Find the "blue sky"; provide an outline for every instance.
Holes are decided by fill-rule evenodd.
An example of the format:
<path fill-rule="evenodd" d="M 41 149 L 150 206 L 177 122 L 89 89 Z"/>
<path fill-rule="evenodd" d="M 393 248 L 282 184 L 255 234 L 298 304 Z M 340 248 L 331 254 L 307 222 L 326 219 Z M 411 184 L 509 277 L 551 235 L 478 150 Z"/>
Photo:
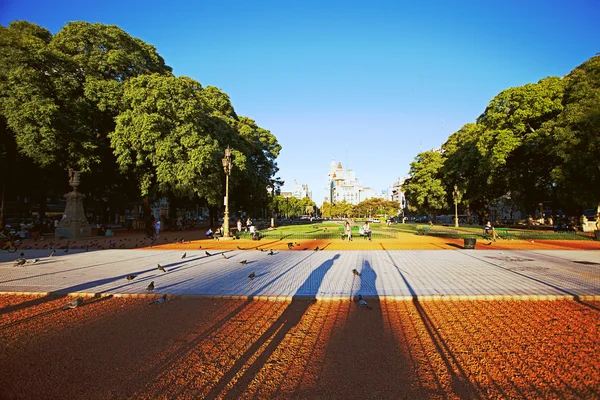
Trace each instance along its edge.
<path fill-rule="evenodd" d="M 188 2 L 108 1 L 104 2 L 0 0 L 0 24 L 5 25 L 16 19 L 28 20 L 56 32 L 69 21 L 79 20 L 117 25 L 130 34 L 154 45 L 177 75 L 190 76 L 205 85 L 217 86 L 229 95 L 238 114 L 253 118 L 277 137 L 283 149 L 277 161 L 287 189 L 294 180 L 310 186 L 316 203 L 321 204 L 325 191 L 327 169 L 333 158 L 352 168 L 363 184 L 381 192 L 397 178 L 406 175 L 418 151 L 438 147 L 465 123 L 473 122 L 494 96 L 504 89 L 536 81 L 550 75 L 562 76 L 600 51 L 599 1 L 448 1 L 444 2 L 372 1 L 192 1 Z"/>

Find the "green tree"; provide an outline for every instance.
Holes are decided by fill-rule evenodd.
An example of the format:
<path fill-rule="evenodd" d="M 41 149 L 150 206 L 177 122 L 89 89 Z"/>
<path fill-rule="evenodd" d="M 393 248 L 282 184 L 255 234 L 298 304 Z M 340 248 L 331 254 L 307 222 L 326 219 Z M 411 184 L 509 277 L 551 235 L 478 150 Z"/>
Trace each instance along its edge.
<path fill-rule="evenodd" d="M 559 115 L 562 110 L 563 81 L 557 77 L 547 77 L 537 83 L 506 89 L 492 99 L 485 111 L 476 121 L 482 130 L 477 145 L 489 175 L 486 190 L 490 197 L 499 197 L 510 192 L 512 199 L 531 212 L 539 202 L 547 199 L 551 181 L 550 172 L 556 161 L 550 154 L 548 143 L 539 131 L 543 124 Z"/>
<path fill-rule="evenodd" d="M 562 99 L 563 110 L 557 118 L 545 124 L 543 132 L 552 144 L 548 155 L 559 161 L 553 166 L 551 178 L 556 185 L 556 190 L 559 200 L 573 213 L 580 214 L 583 208 L 600 205 L 600 55 L 596 55 L 573 70 L 564 78 L 565 82 L 564 95 Z"/>
<path fill-rule="evenodd" d="M 110 138 L 119 165 L 123 171 L 132 171 L 139 180 L 140 196 L 148 196 L 153 188 L 163 195 L 174 194 L 181 197 L 191 197 L 195 196 L 208 199 L 209 204 L 219 204 L 223 193 L 223 169 L 221 163 L 224 149 L 219 140 L 218 133 L 206 129 L 208 117 L 199 94 L 203 89 L 198 82 L 186 77 L 177 77 L 152 74 L 131 79 L 126 82 L 123 96 L 124 110 L 116 119 L 116 127 Z M 241 170 L 245 169 L 245 156 L 240 151 L 233 149 L 232 154 L 234 169 Z"/>
<path fill-rule="evenodd" d="M 442 155 L 439 152 L 431 151 L 420 153 L 412 164 L 409 172 L 410 178 L 406 180 L 403 186 L 409 205 L 430 215 L 435 215 L 435 213 L 447 207 L 446 198 L 446 193 L 440 178 L 443 161 Z"/>

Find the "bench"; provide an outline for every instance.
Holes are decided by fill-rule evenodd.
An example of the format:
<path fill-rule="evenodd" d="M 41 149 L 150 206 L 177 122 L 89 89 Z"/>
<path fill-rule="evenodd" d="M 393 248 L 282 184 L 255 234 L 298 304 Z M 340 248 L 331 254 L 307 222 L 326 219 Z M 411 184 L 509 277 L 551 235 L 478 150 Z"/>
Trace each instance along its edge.
<path fill-rule="evenodd" d="M 417 226 L 417 234 L 424 235 L 425 235 L 430 231 L 431 227 L 432 226 L 426 225 L 422 226 Z"/>

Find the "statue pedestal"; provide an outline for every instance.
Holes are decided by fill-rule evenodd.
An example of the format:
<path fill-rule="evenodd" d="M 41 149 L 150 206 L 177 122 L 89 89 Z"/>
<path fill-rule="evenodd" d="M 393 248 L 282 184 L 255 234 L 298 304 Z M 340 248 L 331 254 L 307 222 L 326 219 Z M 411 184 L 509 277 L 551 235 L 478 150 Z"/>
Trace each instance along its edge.
<path fill-rule="evenodd" d="M 55 238 L 65 237 L 71 239 L 82 239 L 91 237 L 91 229 L 84 212 L 83 203 L 84 196 L 75 190 L 63 196 L 68 200 L 64 214 L 67 217 L 60 221 L 58 226 L 55 231 Z"/>

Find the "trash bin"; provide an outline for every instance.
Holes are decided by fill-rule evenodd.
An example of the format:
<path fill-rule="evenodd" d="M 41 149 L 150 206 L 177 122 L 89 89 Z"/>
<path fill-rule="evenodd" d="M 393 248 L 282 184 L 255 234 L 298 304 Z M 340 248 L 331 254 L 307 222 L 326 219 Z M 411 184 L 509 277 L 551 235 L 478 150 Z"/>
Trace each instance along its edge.
<path fill-rule="evenodd" d="M 464 238 L 464 249 L 475 249 L 476 243 L 476 238 Z"/>

